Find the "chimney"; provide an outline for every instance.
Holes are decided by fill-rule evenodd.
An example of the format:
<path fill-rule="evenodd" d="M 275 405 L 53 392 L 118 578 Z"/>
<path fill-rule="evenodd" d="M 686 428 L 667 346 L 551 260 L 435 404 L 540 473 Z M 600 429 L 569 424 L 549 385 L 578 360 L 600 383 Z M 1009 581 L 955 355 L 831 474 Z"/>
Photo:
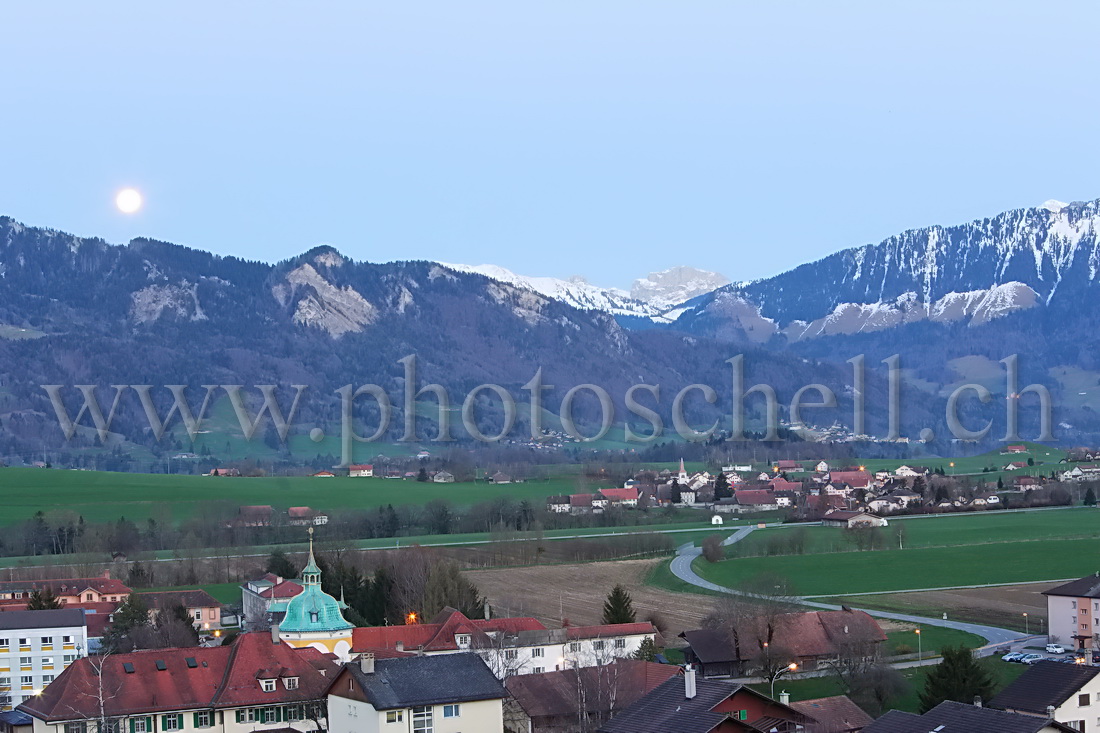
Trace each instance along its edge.
<path fill-rule="evenodd" d="M 365 652 L 359 657 L 360 668 L 363 674 L 369 675 L 374 673 L 375 669 L 375 656 L 373 652 Z"/>
<path fill-rule="evenodd" d="M 404 650 L 404 642 L 402 641 L 397 641 L 395 644 L 395 649 L 399 652 L 403 652 Z"/>
<path fill-rule="evenodd" d="M 1046 709 L 1047 714 L 1049 718 L 1053 720 L 1055 713 L 1056 708 L 1052 705 L 1048 705 Z"/>
<path fill-rule="evenodd" d="M 982 700 L 980 696 L 976 695 L 975 695 L 973 699 L 973 705 L 976 707 L 981 708 L 982 706 Z"/>
<path fill-rule="evenodd" d="M 273 644 L 278 644 L 281 642 L 280 635 L 280 629 L 278 624 L 272 624 L 270 628 L 272 641 Z"/>
<path fill-rule="evenodd" d="M 685 666 L 684 678 L 685 688 L 685 699 L 693 699 L 696 695 L 696 684 L 695 669 L 693 665 L 689 664 Z"/>
<path fill-rule="evenodd" d="M 785 690 L 780 693 L 779 698 L 779 702 L 784 705 L 789 705 L 790 701 L 790 693 Z"/>
<path fill-rule="evenodd" d="M 491 609 L 488 601 L 486 601 L 483 608 L 484 620 L 491 620 Z"/>

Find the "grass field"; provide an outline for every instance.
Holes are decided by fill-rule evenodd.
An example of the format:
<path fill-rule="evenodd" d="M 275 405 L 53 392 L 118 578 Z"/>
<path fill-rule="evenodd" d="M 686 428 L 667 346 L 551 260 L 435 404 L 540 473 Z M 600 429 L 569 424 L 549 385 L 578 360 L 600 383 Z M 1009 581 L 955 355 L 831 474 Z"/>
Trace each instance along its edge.
<path fill-rule="evenodd" d="M 898 547 L 898 527 L 904 528 L 902 542 L 906 549 L 980 544 L 1054 538 L 1100 538 L 1100 513 L 1093 509 L 1076 508 L 1034 512 L 1014 511 L 940 515 L 890 519 L 890 525 L 880 531 L 890 547 Z M 782 545 L 781 540 L 791 532 L 805 533 L 805 555 L 856 550 L 839 527 L 802 527 L 787 525 L 753 532 L 743 540 L 729 547 L 726 554 L 732 558 L 766 554 L 770 545 Z"/>
<path fill-rule="evenodd" d="M 800 679 L 782 679 L 776 683 L 775 690 L 777 695 L 782 690 L 789 691 L 792 701 L 797 701 L 844 694 L 845 692 L 838 680 L 831 676 Z M 903 696 L 890 702 L 890 707 L 907 712 L 919 713 L 919 692 L 923 686 L 925 677 L 932 666 L 902 669 L 903 675 L 909 683 L 909 688 Z M 994 693 L 998 692 L 1022 674 L 1027 669 L 1026 665 L 1007 663 L 991 657 L 981 659 L 982 665 L 990 672 L 994 681 Z M 771 687 L 766 683 L 750 685 L 755 689 L 768 695 Z"/>
<path fill-rule="evenodd" d="M 15 468 L 0 469 L 0 503 L 5 508 L 0 518 L 0 527 L 27 519 L 39 511 L 63 510 L 82 516 L 89 522 L 116 521 L 121 515 L 136 522 L 151 517 L 170 517 L 176 521 L 196 516 L 203 507 L 222 506 L 234 511 L 238 505 L 267 504 L 279 507 L 306 505 L 327 512 L 345 509 L 366 509 L 392 504 L 420 505 L 439 498 L 461 507 L 504 496 L 541 503 L 548 495 L 575 493 L 576 479 L 564 478 L 507 484 L 467 483 L 439 484 L 377 478 L 335 478 L 285 477 L 239 478 Z M 590 484 L 590 491 L 600 485 Z"/>
<path fill-rule="evenodd" d="M 939 650 L 947 646 L 962 646 L 973 649 L 984 645 L 986 641 L 983 637 L 970 633 L 954 629 L 931 626 L 920 626 L 919 651 L 925 655 L 930 656 L 938 654 Z M 887 632 L 886 654 L 890 655 L 906 653 L 913 653 L 918 651 L 918 639 L 914 628 Z"/>
<path fill-rule="evenodd" d="M 705 579 L 730 587 L 765 572 L 789 579 L 795 591 L 802 595 L 831 595 L 970 585 L 1019 583 L 1080 577 L 1096 571 L 1096 559 L 1100 550 L 1100 539 L 1056 540 L 1003 541 L 985 544 L 861 552 L 741 558 L 713 564 L 699 558 L 693 566 Z"/>

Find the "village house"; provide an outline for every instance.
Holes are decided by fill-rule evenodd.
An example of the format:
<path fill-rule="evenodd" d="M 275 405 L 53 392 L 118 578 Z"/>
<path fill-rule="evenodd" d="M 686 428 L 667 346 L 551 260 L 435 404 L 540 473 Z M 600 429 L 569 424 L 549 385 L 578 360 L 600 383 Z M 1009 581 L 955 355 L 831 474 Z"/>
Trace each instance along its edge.
<path fill-rule="evenodd" d="M 455 475 L 445 470 L 439 470 L 432 477 L 432 481 L 436 483 L 451 483 L 455 482 Z"/>
<path fill-rule="evenodd" d="M 240 471 L 236 468 L 213 468 L 207 476 L 228 477 L 240 477 Z"/>
<path fill-rule="evenodd" d="M 329 733 L 387 733 L 391 731 L 415 731 L 419 733 L 456 733 L 460 731 L 504 733 L 503 704 L 509 693 L 476 654 L 463 654 L 377 659 L 369 652 L 343 667 L 328 689 Z"/>
<path fill-rule="evenodd" d="M 888 520 L 869 512 L 849 511 L 834 511 L 829 512 L 822 517 L 821 522 L 823 526 L 830 526 L 847 528 L 864 527 L 883 527 L 888 525 Z"/>
<path fill-rule="evenodd" d="M 109 571 L 105 571 L 102 576 L 91 578 L 84 578 L 20 581 L 0 581 L 0 604 L 11 602 L 24 603 L 35 590 L 52 593 L 62 605 L 82 603 L 97 603 L 106 602 L 119 603 L 126 600 L 132 590 L 120 581 L 110 577 Z"/>
<path fill-rule="evenodd" d="M 555 513 L 568 513 L 571 508 L 571 497 L 568 495 L 555 495 L 547 497 L 546 501 L 547 511 Z"/>
<path fill-rule="evenodd" d="M 739 507 L 739 513 L 767 511 L 778 509 L 778 504 L 773 494 L 769 490 L 755 489 L 743 489 L 734 491 L 734 499 Z"/>
<path fill-rule="evenodd" d="M 290 507 L 288 510 L 288 524 L 295 526 L 318 526 L 327 524 L 329 518 L 327 514 L 313 510 L 309 507 Z"/>
<path fill-rule="evenodd" d="M 535 618 L 470 619 L 456 609 L 446 608 L 429 623 L 394 626 L 355 628 L 352 639 L 352 654 L 371 652 L 379 658 L 416 654 L 427 655 L 473 651 L 482 656 L 496 675 L 502 679 L 513 674 L 540 673 L 556 669 L 590 666 L 633 655 L 645 639 L 655 640 L 657 632 L 651 623 L 637 623 L 570 627 L 549 630 Z"/>
<path fill-rule="evenodd" d="M 272 623 L 278 623 L 283 617 L 290 599 L 302 593 L 304 589 L 302 585 L 294 580 L 288 580 L 268 572 L 259 579 L 248 581 L 242 585 L 242 608 L 245 628 L 252 630 L 269 628 Z"/>
<path fill-rule="evenodd" d="M 629 659 L 619 659 L 609 664 L 591 667 L 574 668 L 537 674 L 513 675 L 504 681 L 511 698 L 505 701 L 505 723 L 507 729 L 535 733 L 569 733 L 577 729 L 579 720 L 597 726 L 615 713 L 628 707 L 642 696 L 670 678 L 679 676 L 681 667 Z"/>
<path fill-rule="evenodd" d="M 489 480 L 494 484 L 508 484 L 512 482 L 512 477 L 505 473 L 498 471 L 491 476 Z"/>
<path fill-rule="evenodd" d="M 764 654 L 783 653 L 803 671 L 816 670 L 820 662 L 836 658 L 839 653 L 857 653 L 866 658 L 876 657 L 878 645 L 886 640 L 886 636 L 875 620 L 864 611 L 846 610 L 781 614 L 773 620 L 745 619 L 727 633 L 709 629 L 686 631 L 679 635 L 689 644 L 684 653 L 687 661 L 698 666 L 703 677 L 741 676 Z M 762 642 L 767 639 L 771 640 L 767 648 Z"/>
<path fill-rule="evenodd" d="M 181 590 L 175 591 L 141 592 L 137 594 L 149 609 L 151 620 L 159 614 L 180 606 L 184 607 L 195 628 L 200 631 L 221 629 L 221 604 L 204 590 Z"/>
<path fill-rule="evenodd" d="M 671 678 L 650 691 L 598 729 L 600 733 L 669 733 L 673 731 L 690 731 L 694 733 L 756 733 L 760 731 L 791 733 L 808 730 L 807 726 L 814 722 L 810 717 L 787 705 L 773 700 L 747 686 L 717 680 L 697 679 L 695 670 L 688 664 L 683 675 Z"/>
<path fill-rule="evenodd" d="M 333 657 L 312 648 L 295 649 L 266 632 L 241 634 L 232 646 L 173 648 L 77 659 L 38 695 L 27 700 L 18 708 L 34 718 L 33 733 L 94 733 L 103 718 L 132 733 L 212 731 L 231 733 L 271 730 L 315 731 L 326 723 L 323 714 L 326 692 L 339 667 Z"/>
<path fill-rule="evenodd" d="M 1025 672 L 1002 690 L 988 703 L 989 707 L 1044 719 L 1050 718 L 1074 730 L 1084 733 L 1097 733 L 1100 729 L 1100 720 L 1095 711 L 1100 702 L 1100 667 L 1077 664 L 1066 664 L 1044 660 L 1029 666 Z"/>
<path fill-rule="evenodd" d="M 807 732 L 812 733 L 858 733 L 873 722 L 872 718 L 850 699 L 846 695 L 842 695 L 791 702 L 787 693 L 781 693 L 778 700 L 812 719 L 814 723 L 807 725 Z"/>
<path fill-rule="evenodd" d="M 870 473 L 865 470 L 852 470 L 848 471 L 830 471 L 828 481 L 846 483 L 854 489 L 866 489 L 873 488 L 874 484 L 874 480 Z"/>
<path fill-rule="evenodd" d="M 1012 733 L 1072 733 L 1073 729 L 1051 719 L 1036 718 L 949 700 L 941 703 L 931 710 L 921 715 L 894 710 L 890 710 L 863 729 L 864 733 L 977 733 L 981 732 Z"/>
<path fill-rule="evenodd" d="M 1006 448 L 1000 452 L 1004 455 L 1011 454 L 1016 454 L 1027 453 L 1028 451 L 1027 446 L 1019 444 L 1015 444 L 1004 447 Z"/>
<path fill-rule="evenodd" d="M 598 496 L 609 505 L 615 506 L 636 507 L 638 503 L 639 495 L 638 489 L 634 487 L 628 488 L 615 488 L 601 489 L 597 491 Z"/>
<path fill-rule="evenodd" d="M 1094 650 L 1099 648 L 1096 635 L 1100 632 L 1100 572 L 1058 586 L 1043 592 L 1047 599 L 1048 641 L 1063 644 L 1068 648 Z"/>
<path fill-rule="evenodd" d="M 595 494 L 588 493 L 582 494 L 574 494 L 569 497 L 570 503 L 570 513 L 575 514 L 580 514 L 592 512 L 596 508 L 593 501 Z"/>
<path fill-rule="evenodd" d="M 349 473 L 349 477 L 374 477 L 374 468 L 372 464 L 353 464 L 348 466 Z"/>
<path fill-rule="evenodd" d="M 315 473 L 311 474 L 312 477 L 327 478 L 335 477 L 335 475 L 332 471 L 326 470 L 322 470 Z"/>
<path fill-rule="evenodd" d="M 1029 465 L 1025 462 L 1015 461 L 1016 462 L 1011 462 L 1005 465 L 1001 470 L 1008 471 L 1013 471 L 1017 470 L 1026 469 Z"/>
<path fill-rule="evenodd" d="M 0 708 L 8 710 L 41 693 L 71 664 L 90 653 L 84 610 L 75 608 L 58 610 L 10 611 L 0 613 Z"/>
<path fill-rule="evenodd" d="M 830 469 L 829 465 L 826 461 L 822 460 L 815 465 L 814 470 L 819 473 L 827 473 Z"/>
<path fill-rule="evenodd" d="M 792 460 L 779 460 L 774 465 L 774 470 L 777 472 L 784 472 L 789 471 L 800 472 L 804 470 L 803 466 L 800 462 Z"/>

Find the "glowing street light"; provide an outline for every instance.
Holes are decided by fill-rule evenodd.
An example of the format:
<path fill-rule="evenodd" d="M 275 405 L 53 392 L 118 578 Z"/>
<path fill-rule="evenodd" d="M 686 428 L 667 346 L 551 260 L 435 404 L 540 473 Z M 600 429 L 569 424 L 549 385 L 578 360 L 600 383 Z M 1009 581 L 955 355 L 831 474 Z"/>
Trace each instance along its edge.
<path fill-rule="evenodd" d="M 1029 635 L 1029 615 L 1026 611 L 1022 614 L 1025 621 L 1025 635 Z"/>
<path fill-rule="evenodd" d="M 798 668 L 798 664 L 793 662 L 788 665 L 775 671 L 770 678 L 770 695 L 773 700 L 775 696 L 774 687 L 775 682 L 778 678 L 787 673 L 796 671 Z"/>
<path fill-rule="evenodd" d="M 914 629 L 917 636 L 918 646 L 918 664 L 922 659 L 922 645 L 921 628 Z"/>

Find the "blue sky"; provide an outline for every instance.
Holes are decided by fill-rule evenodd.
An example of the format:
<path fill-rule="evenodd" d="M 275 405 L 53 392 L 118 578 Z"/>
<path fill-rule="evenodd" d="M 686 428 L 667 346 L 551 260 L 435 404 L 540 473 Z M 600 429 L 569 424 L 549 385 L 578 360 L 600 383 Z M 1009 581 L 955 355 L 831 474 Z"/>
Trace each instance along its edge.
<path fill-rule="evenodd" d="M 721 271 L 735 280 L 759 277 L 915 226 L 963 221 L 1045 201 L 1100 198 L 1096 134 L 1099 3 L 994 2 L 571 2 L 471 2 L 458 3 L 374 2 L 4 3 L 0 8 L 0 88 L 3 94 L 0 211 L 22 221 L 120 242 L 144 236 L 271 262 L 325 242 L 360 260 L 422 259 L 498 264 L 525 274 L 567 276 L 578 272 L 601 284 L 625 286 L 648 271 L 684 264 Z M 142 190 L 147 206 L 134 217 L 116 212 L 112 196 L 124 185 Z"/>

